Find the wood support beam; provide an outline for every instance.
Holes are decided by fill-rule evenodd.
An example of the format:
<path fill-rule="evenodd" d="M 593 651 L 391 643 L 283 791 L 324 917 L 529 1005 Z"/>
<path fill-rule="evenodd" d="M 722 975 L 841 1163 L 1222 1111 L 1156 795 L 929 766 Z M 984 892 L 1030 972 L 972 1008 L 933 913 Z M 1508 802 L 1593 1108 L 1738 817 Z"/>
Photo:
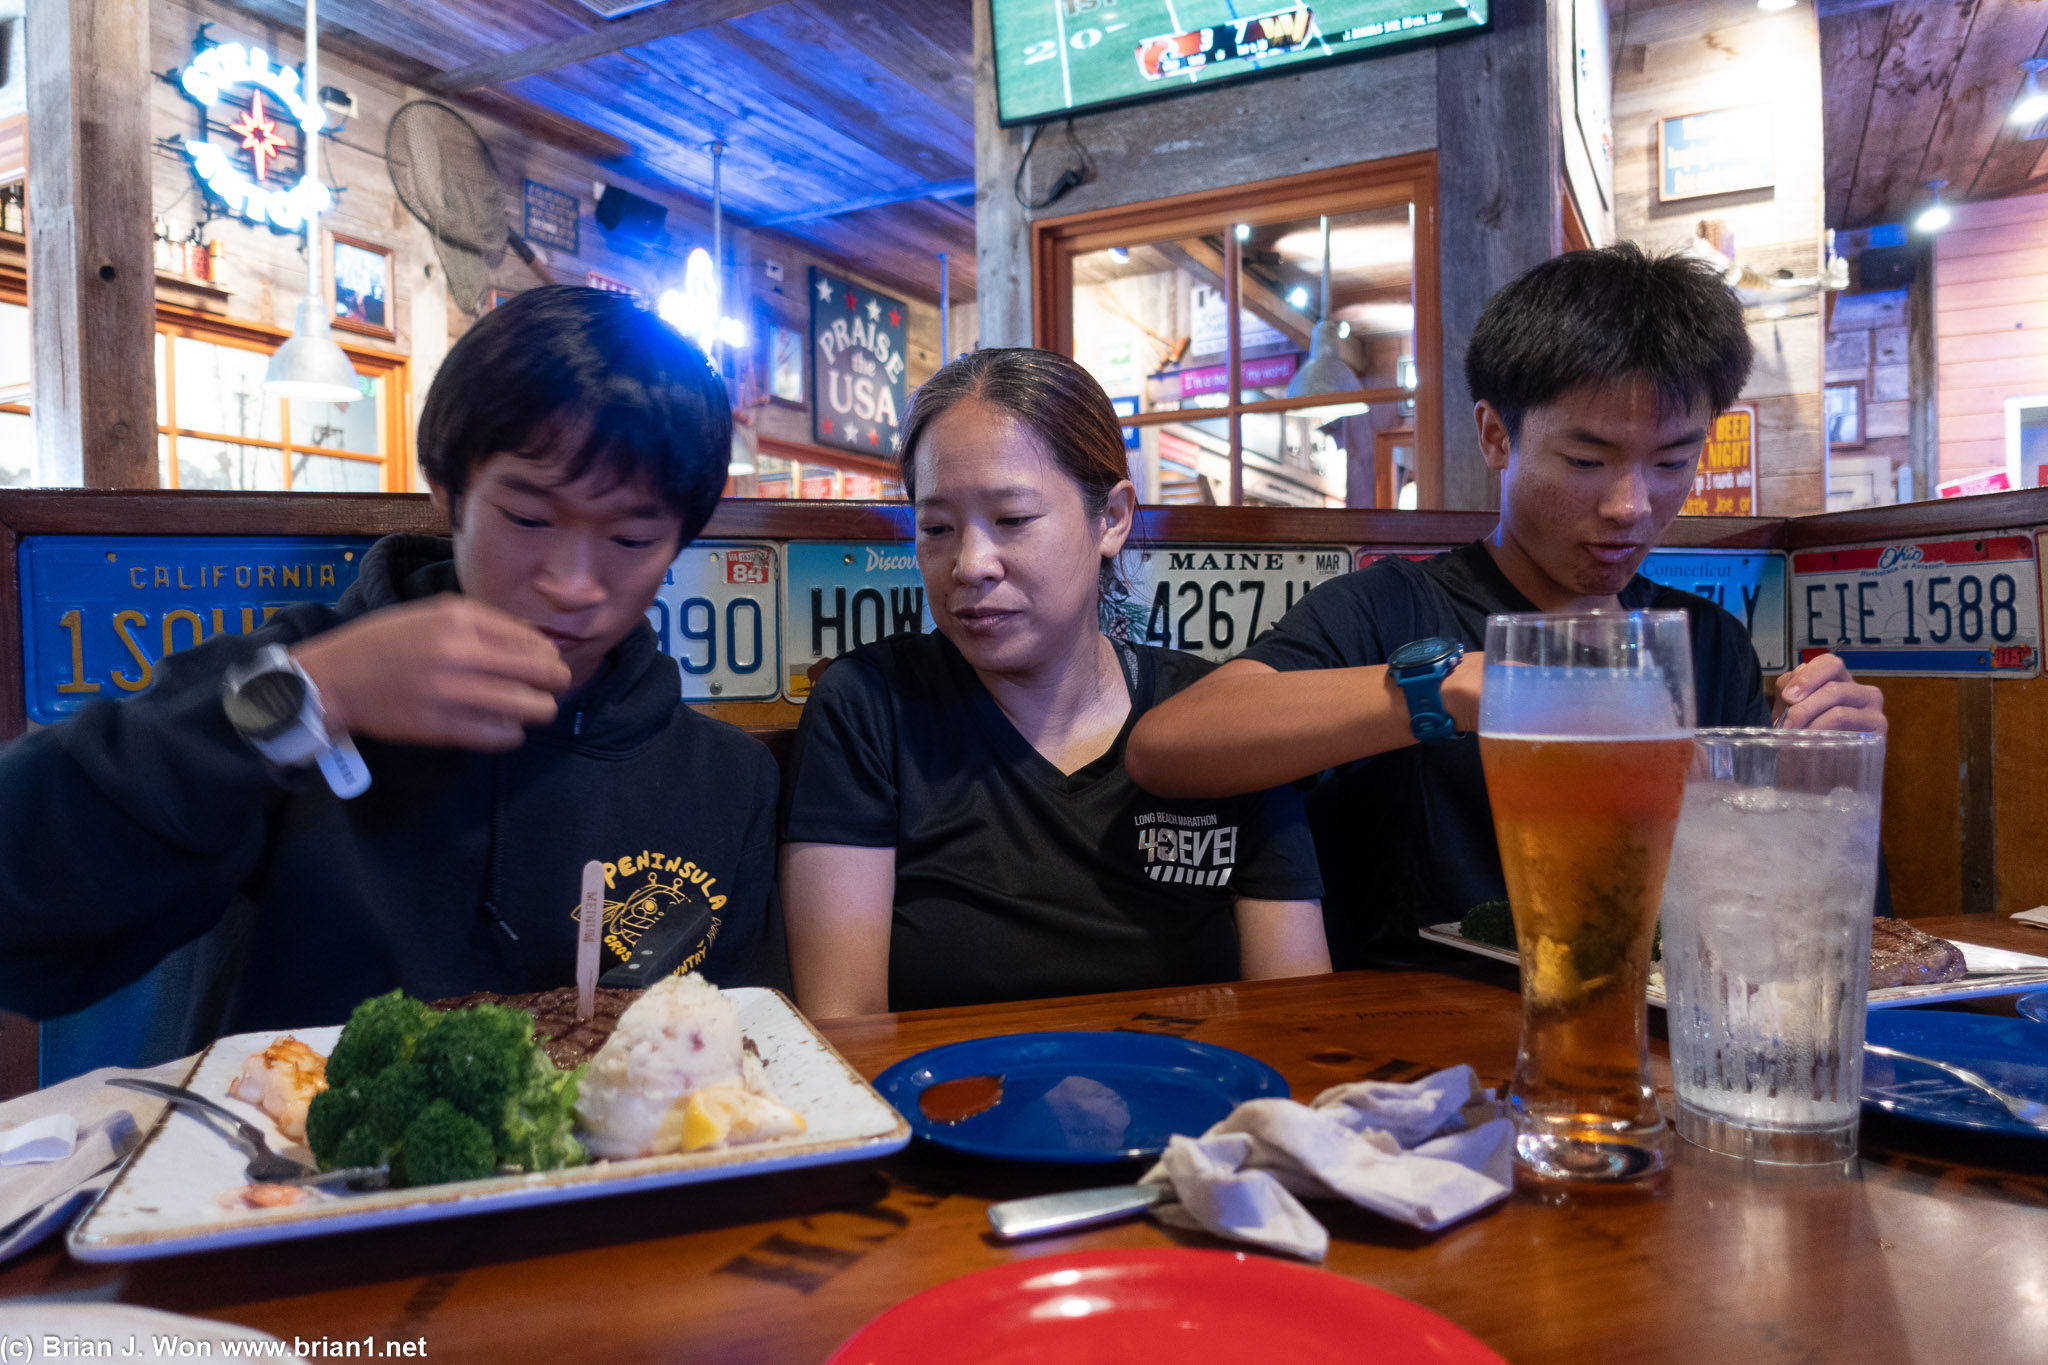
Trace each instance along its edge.
<path fill-rule="evenodd" d="M 522 49 L 479 63 L 446 72 L 429 83 L 431 89 L 443 94 L 466 92 L 557 69 L 750 14 L 775 4 L 780 0 L 671 0 L 667 3 L 621 19 L 605 22 L 576 37 Z"/>
<path fill-rule="evenodd" d="M 154 283 L 152 266 L 148 107 L 148 6 L 145 0 L 29 0 L 27 11 L 30 165 L 32 392 L 39 483 L 108 488 L 153 488 L 158 484 L 153 359 Z"/>

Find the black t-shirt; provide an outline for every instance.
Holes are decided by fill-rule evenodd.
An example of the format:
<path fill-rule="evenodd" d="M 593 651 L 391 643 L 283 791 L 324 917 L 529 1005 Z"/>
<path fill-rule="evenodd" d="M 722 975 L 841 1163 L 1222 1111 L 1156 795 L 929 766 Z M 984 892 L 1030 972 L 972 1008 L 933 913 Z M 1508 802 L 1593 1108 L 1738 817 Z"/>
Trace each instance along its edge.
<path fill-rule="evenodd" d="M 941 635 L 901 635 L 864 647 L 835 661 L 808 698 L 784 791 L 783 840 L 896 849 L 889 989 L 890 1008 L 906 1009 L 1231 980 L 1239 977 L 1235 898 L 1314 900 L 1322 890 L 1300 796 L 1292 787 L 1225 799 L 1173 800 L 1151 797 L 1130 781 L 1123 760 L 1130 728 L 1146 709 L 1192 682 L 1211 666 L 1187 654 L 1117 643 L 1132 711 L 1109 751 L 1070 775 L 1061 773 L 1016 730 L 959 651 Z"/>
<path fill-rule="evenodd" d="M 1307 801 L 1327 889 L 1324 922 L 1336 968 L 1430 962 L 1441 957 L 1414 933 L 1419 926 L 1459 920 L 1474 903 L 1507 897 L 1476 737 L 1466 734 L 1440 745 L 1412 745 L 1347 764 L 1325 774 Z M 1280 671 L 1381 665 L 1400 644 L 1437 635 L 1481 650 L 1489 614 L 1538 610 L 1509 582 L 1482 541 L 1418 562 L 1391 557 L 1316 588 L 1242 655 Z M 1682 609 L 1689 612 L 1699 726 L 1765 725 L 1770 716 L 1757 659 L 1744 627 L 1716 603 L 1636 575 L 1618 596 L 1628 609 Z"/>

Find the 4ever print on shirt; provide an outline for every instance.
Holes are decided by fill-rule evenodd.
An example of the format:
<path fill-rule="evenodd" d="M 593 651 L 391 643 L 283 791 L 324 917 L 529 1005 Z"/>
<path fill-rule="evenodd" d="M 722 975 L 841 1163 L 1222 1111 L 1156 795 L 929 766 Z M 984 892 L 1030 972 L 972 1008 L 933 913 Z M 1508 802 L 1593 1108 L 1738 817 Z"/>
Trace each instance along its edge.
<path fill-rule="evenodd" d="M 808 699 L 784 796 L 783 839 L 897 850 L 888 1001 L 897 1010 L 1237 979 L 1238 974 L 1235 899 L 1313 900 L 1322 892 L 1299 795 L 1291 788 L 1216 800 L 1172 800 L 1152 797 L 1131 782 L 1122 762 L 1129 730 L 1145 709 L 1192 682 L 1211 666 L 1186 654 L 1118 643 L 1132 712 L 1108 752 L 1071 774 L 1062 774 L 1019 733 L 957 649 L 941 635 L 904 635 L 865 647 L 834 662 Z"/>

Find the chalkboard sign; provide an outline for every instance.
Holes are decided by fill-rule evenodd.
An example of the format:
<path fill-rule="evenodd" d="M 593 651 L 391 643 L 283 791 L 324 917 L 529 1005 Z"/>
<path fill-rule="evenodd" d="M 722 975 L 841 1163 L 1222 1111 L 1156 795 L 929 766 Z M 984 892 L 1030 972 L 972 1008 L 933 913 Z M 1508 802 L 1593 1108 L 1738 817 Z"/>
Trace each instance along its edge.
<path fill-rule="evenodd" d="M 578 251 L 580 202 L 575 196 L 529 179 L 524 181 L 524 236 L 530 241 L 573 254 Z"/>
<path fill-rule="evenodd" d="M 891 459 L 897 452 L 902 415 L 907 405 L 905 339 L 908 308 L 902 301 L 815 268 L 811 267 L 811 346 L 813 357 L 813 439 L 816 444 Z"/>

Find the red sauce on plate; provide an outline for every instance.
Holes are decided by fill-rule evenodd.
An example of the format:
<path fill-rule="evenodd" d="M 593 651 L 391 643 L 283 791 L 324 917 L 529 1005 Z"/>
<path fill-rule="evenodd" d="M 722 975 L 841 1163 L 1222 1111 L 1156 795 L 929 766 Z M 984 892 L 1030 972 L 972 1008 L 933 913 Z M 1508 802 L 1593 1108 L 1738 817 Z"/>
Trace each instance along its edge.
<path fill-rule="evenodd" d="M 1002 1098 L 1002 1077 L 998 1075 L 980 1075 L 939 1082 L 927 1087 L 919 1093 L 918 1101 L 920 1109 L 927 1118 L 938 1123 L 955 1124 L 980 1114 L 995 1106 Z"/>

